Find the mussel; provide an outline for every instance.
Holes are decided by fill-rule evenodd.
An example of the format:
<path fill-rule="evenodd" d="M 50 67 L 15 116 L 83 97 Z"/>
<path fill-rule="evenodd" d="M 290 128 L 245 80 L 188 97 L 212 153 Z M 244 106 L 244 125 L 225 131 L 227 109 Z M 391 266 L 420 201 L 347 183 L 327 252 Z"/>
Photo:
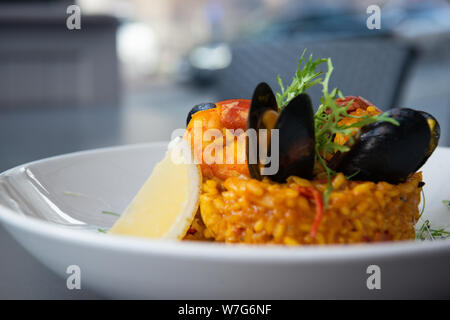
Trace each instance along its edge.
<path fill-rule="evenodd" d="M 430 130 L 430 134 L 431 134 L 429 147 L 425 156 L 422 163 L 418 166 L 417 170 L 424 164 L 434 151 L 438 144 L 440 136 L 440 126 L 438 121 L 431 115 L 423 111 L 419 111 L 421 114 L 427 121 Z"/>
<path fill-rule="evenodd" d="M 388 122 L 375 122 L 361 128 L 358 136 L 348 152 L 337 152 L 327 165 L 334 170 L 349 175 L 353 175 L 352 179 L 378 182 L 385 181 L 394 184 L 404 182 L 409 175 L 417 171 L 426 161 L 435 149 L 438 143 L 440 134 L 440 128 L 436 119 L 427 113 L 406 108 L 398 108 L 388 111 L 388 115 L 399 122 L 398 126 Z"/>
<path fill-rule="evenodd" d="M 312 180 L 315 163 L 315 134 L 313 109 L 311 101 L 307 94 L 300 94 L 294 98 L 279 112 L 276 98 L 270 86 L 265 83 L 260 83 L 255 89 L 251 100 L 247 118 L 238 127 L 244 127 L 246 122 L 247 129 L 254 129 L 257 133 L 252 139 L 247 131 L 246 140 L 246 156 L 248 169 L 251 177 L 260 180 L 265 176 L 273 181 L 283 183 L 290 176 L 296 176 Z M 440 129 L 438 121 L 431 115 L 425 112 L 406 108 L 397 108 L 386 112 L 389 116 L 397 121 L 399 125 L 384 121 L 375 122 L 362 127 L 359 131 L 351 145 L 347 143 L 350 148 L 347 152 L 336 152 L 327 164 L 329 168 L 342 173 L 354 180 L 371 181 L 375 182 L 384 181 L 395 184 L 404 182 L 410 175 L 418 170 L 432 154 L 438 144 L 440 135 Z M 187 124 L 196 112 L 216 108 L 216 103 L 202 103 L 193 107 L 187 116 Z M 270 168 L 274 160 L 278 162 L 277 170 L 273 172 L 264 169 Z M 279 137 L 275 140 L 271 138 L 271 133 L 276 129 Z M 267 136 L 260 135 L 262 129 L 267 129 Z M 261 149 L 264 144 L 265 141 L 265 150 Z"/>
<path fill-rule="evenodd" d="M 186 123 L 186 125 L 187 127 L 193 115 L 198 112 L 211 109 L 216 108 L 216 104 L 214 103 L 209 102 L 207 103 L 201 103 L 194 106 L 189 112 L 187 116 Z"/>
<path fill-rule="evenodd" d="M 315 136 L 313 116 L 313 109 L 311 101 L 307 94 L 301 94 L 291 100 L 287 106 L 279 113 L 275 97 L 270 87 L 265 83 L 260 83 L 256 88 L 253 94 L 250 107 L 247 126 L 248 129 L 254 129 L 258 132 L 261 129 L 277 129 L 279 136 L 279 166 L 278 170 L 275 174 L 268 176 L 271 180 L 278 182 L 284 182 L 289 176 L 294 175 L 307 179 L 311 179 L 313 174 L 315 155 Z M 256 163 L 247 162 L 251 178 L 262 180 L 261 167 L 268 167 L 268 164 L 262 165 L 258 149 Z M 250 152 L 255 152 L 260 146 L 260 142 L 258 137 L 256 145 L 251 145 L 247 139 L 247 159 L 250 159 Z M 272 141 L 268 140 L 268 145 L 267 149 L 270 157 L 271 145 Z"/>

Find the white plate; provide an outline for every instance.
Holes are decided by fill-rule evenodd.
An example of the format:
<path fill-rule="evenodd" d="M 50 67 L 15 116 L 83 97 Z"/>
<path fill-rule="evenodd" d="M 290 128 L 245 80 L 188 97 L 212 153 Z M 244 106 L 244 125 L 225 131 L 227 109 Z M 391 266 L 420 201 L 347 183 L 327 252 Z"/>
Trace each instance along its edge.
<path fill-rule="evenodd" d="M 51 158 L 17 167 L 0 175 L 0 220 L 11 234 L 33 255 L 57 274 L 67 278 L 66 270 L 69 265 L 78 265 L 81 270 L 81 286 L 90 288 L 107 297 L 122 298 L 234 298 L 269 298 L 273 299 L 322 298 L 389 298 L 450 297 L 450 241 L 388 243 L 367 245 L 286 248 L 279 246 L 252 246 L 203 243 L 167 242 L 107 235 L 97 232 L 98 227 L 109 228 L 117 217 L 100 212 L 105 211 L 121 212 L 151 172 L 153 165 L 161 159 L 166 149 L 166 143 L 146 144 L 89 151 Z M 450 198 L 448 186 L 450 175 L 450 149 L 439 147 L 423 169 L 427 202 L 425 216 L 438 225 L 450 223 L 450 211 L 444 207 L 441 200 Z M 379 265 L 381 272 L 381 290 L 367 289 L 368 265 Z"/>

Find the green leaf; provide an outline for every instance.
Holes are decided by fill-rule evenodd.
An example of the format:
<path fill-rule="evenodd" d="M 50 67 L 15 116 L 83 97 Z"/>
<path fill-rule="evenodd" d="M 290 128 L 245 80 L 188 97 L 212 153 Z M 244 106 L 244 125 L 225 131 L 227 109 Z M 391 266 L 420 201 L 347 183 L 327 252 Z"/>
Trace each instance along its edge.
<path fill-rule="evenodd" d="M 277 78 L 276 78 L 279 85 L 283 94 L 284 90 L 285 91 L 281 77 L 278 75 L 277 74 Z M 279 95 L 278 92 L 277 94 Z"/>
<path fill-rule="evenodd" d="M 423 203 L 422 208 L 419 215 L 419 220 L 422 217 L 425 209 L 426 203 L 425 193 L 423 189 L 421 191 L 422 197 L 422 201 Z"/>
<path fill-rule="evenodd" d="M 425 220 L 423 224 L 420 226 L 418 230 L 416 230 L 416 239 L 419 240 L 430 240 L 445 239 L 450 238 L 450 232 L 445 229 L 446 228 L 441 228 L 437 229 L 432 227 L 429 220 Z"/>
<path fill-rule="evenodd" d="M 326 61 L 326 59 L 318 59 L 314 60 L 311 54 L 306 61 L 305 56 L 306 50 L 304 50 L 301 55 L 295 75 L 292 80 L 291 84 L 285 88 L 282 81 L 281 77 L 277 75 L 277 82 L 280 86 L 281 92 L 276 93 L 276 98 L 279 109 L 281 110 L 294 98 L 313 86 L 320 84 L 322 81 L 322 79 L 318 77 L 323 73 L 316 71 L 316 68 L 322 63 Z"/>
<path fill-rule="evenodd" d="M 115 216 L 120 217 L 121 215 L 117 213 L 109 211 L 101 211 L 101 213 L 109 215 L 111 215 Z"/>

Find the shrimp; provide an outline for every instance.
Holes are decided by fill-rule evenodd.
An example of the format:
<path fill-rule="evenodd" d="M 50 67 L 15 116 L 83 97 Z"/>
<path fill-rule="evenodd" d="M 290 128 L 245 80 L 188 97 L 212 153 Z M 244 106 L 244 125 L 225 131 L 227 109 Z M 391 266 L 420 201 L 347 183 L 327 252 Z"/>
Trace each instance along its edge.
<path fill-rule="evenodd" d="M 242 99 L 233 99 L 216 103 L 216 108 L 200 111 L 193 115 L 186 129 L 185 137 L 190 143 L 197 161 L 199 161 L 203 176 L 206 178 L 211 178 L 216 177 L 224 180 L 229 177 L 242 175 L 249 176 L 246 158 L 246 140 L 245 131 L 247 128 L 247 119 L 250 106 L 250 100 Z M 200 133 L 200 137 L 196 136 Z"/>

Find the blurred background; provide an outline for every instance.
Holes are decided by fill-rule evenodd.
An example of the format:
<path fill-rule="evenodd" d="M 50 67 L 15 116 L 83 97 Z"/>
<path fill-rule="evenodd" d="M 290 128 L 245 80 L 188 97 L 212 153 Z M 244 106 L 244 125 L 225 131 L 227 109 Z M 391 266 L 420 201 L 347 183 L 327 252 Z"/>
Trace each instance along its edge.
<path fill-rule="evenodd" d="M 386 1 L 336 0 L 314 1 L 284 0 L 172 0 L 157 1 L 136 0 L 0 0 L 0 171 L 42 157 L 91 148 L 169 139 L 173 129 L 183 127 L 188 110 L 197 103 L 233 98 L 249 98 L 257 82 L 265 81 L 278 91 L 275 77 L 279 73 L 286 82 L 290 82 L 300 54 L 305 48 L 316 57 L 331 57 L 335 66 L 331 85 L 337 86 L 347 95 L 362 95 L 382 109 L 403 106 L 425 109 L 439 117 L 443 130 L 441 145 L 450 145 L 450 133 L 447 128 L 450 117 L 450 6 L 447 0 L 398 0 Z M 81 29 L 69 30 L 66 25 L 67 8 L 74 3 L 81 8 Z M 374 3 L 381 8 L 381 29 L 369 30 L 366 24 L 368 7 Z M 314 104 L 318 105 L 319 87 L 311 92 Z"/>
<path fill-rule="evenodd" d="M 361 95 L 384 110 L 394 107 L 410 107 L 428 111 L 439 119 L 442 131 L 440 145 L 450 145 L 450 0 L 328 0 L 318 1 L 296 0 L 117 0 L 0 0 L 0 172 L 17 165 L 44 157 L 98 147 L 165 140 L 169 140 L 172 130 L 185 127 L 186 114 L 194 104 L 233 98 L 249 98 L 257 82 L 266 81 L 277 91 L 276 74 L 280 75 L 289 84 L 301 53 L 305 48 L 316 57 L 331 57 L 335 68 L 330 85 L 340 87 L 345 95 Z M 6 261 L 23 261 L 22 266 L 32 263 L 32 258 L 17 250 L 10 252 L 0 265 L 0 287 L 0 297 L 63 297 L 70 293 L 49 274 L 47 281 L 41 279 L 46 270 L 36 265 L 34 271 L 27 270 L 29 283 L 21 288 L 15 281 L 8 284 L 1 279 L 16 278 L 20 269 L 13 265 L 6 266 Z M 70 14 L 66 10 L 72 3 L 81 7 L 81 29 L 68 30 L 66 21 Z M 370 30 L 366 24 L 368 7 L 375 4 L 381 8 L 381 28 Z M 2 252 L 14 244 L 0 230 Z M 310 91 L 317 108 L 319 93 L 318 89 Z M 34 273 L 40 280 L 30 286 Z M 42 296 L 42 281 L 46 287 L 46 295 Z M 79 297 L 93 297 L 85 292 Z"/>

